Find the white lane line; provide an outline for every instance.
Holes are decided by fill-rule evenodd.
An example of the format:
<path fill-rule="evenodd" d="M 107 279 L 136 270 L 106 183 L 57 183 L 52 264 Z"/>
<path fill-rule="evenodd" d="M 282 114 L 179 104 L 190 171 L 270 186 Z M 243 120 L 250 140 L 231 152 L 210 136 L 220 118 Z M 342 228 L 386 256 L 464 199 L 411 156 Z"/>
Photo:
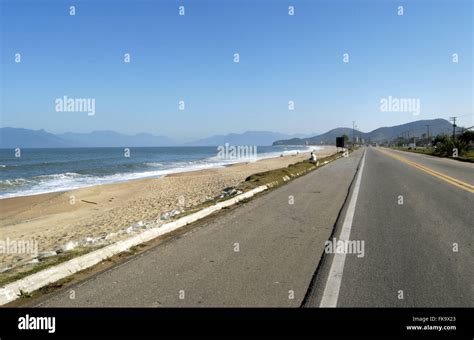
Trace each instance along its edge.
<path fill-rule="evenodd" d="M 336 253 L 334 256 L 320 305 L 320 307 L 336 307 L 338 299 L 342 278 L 346 255 L 345 253 Z M 340 235 L 340 240 L 345 241 L 349 240 L 354 215 L 361 179 L 365 161 L 365 155 L 366 151 L 364 150 L 361 166 L 359 170 L 354 188 L 350 200 Z"/>

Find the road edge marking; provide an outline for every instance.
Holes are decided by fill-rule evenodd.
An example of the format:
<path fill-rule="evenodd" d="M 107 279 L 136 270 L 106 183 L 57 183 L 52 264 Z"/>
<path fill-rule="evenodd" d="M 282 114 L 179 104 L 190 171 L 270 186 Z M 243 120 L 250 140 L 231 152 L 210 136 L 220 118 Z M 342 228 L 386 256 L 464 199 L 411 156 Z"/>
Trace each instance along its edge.
<path fill-rule="evenodd" d="M 345 253 L 335 253 L 333 259 L 328 276 L 322 298 L 320 303 L 320 307 L 337 307 L 337 303 L 342 279 L 346 255 Z M 358 172 L 356 181 L 353 189 L 340 234 L 339 239 L 343 241 L 348 241 L 350 236 L 354 214 L 358 196 L 362 175 L 365 163 L 366 150 L 365 149 L 362 158 L 361 165 Z"/>

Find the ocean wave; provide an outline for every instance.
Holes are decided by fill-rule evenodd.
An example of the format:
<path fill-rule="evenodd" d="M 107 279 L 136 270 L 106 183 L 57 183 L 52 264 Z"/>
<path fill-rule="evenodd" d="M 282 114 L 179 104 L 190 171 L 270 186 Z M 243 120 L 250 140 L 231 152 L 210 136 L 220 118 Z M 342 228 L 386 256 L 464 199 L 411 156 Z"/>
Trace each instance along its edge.
<path fill-rule="evenodd" d="M 17 178 L 15 179 L 11 179 L 1 180 L 0 183 L 0 188 L 5 188 L 21 186 L 30 183 L 32 183 L 32 180 L 28 179 L 21 178 Z"/>
<path fill-rule="evenodd" d="M 160 167 L 164 166 L 164 163 L 156 162 L 149 162 L 145 163 L 146 166 L 153 167 Z"/>
<path fill-rule="evenodd" d="M 42 175 L 33 177 L 34 179 L 45 180 L 53 179 L 56 180 L 56 179 L 60 180 L 64 179 L 75 178 L 85 176 L 74 172 L 65 172 L 67 173 L 54 174 L 46 175 Z"/>
<path fill-rule="evenodd" d="M 158 178 L 173 173 L 199 170 L 210 167 L 202 166 L 197 166 L 193 167 L 185 166 L 161 170 L 124 173 L 120 173 L 104 176 L 81 175 L 76 173 L 65 173 L 36 176 L 29 179 L 17 178 L 19 179 L 9 179 L 0 181 L 0 191 L 4 191 L 0 195 L 0 199 L 14 197 L 34 195 L 55 192 L 59 192 L 97 185 L 108 184 L 146 178 Z"/>

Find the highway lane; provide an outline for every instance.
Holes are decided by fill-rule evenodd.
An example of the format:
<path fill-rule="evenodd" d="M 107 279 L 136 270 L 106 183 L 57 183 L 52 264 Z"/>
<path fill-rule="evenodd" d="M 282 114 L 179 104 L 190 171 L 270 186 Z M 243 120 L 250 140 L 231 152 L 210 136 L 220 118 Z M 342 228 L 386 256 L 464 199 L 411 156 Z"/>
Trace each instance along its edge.
<path fill-rule="evenodd" d="M 239 207 L 197 224 L 190 232 L 166 242 L 127 262 L 57 294 L 41 302 L 39 306 L 90 306 L 94 307 L 107 306 L 267 306 L 296 307 L 300 306 L 324 250 L 324 244 L 331 234 L 362 155 L 360 150 L 346 158 L 342 158 L 270 192 L 250 201 Z M 74 290 L 75 299 L 71 299 L 70 290 Z"/>
<path fill-rule="evenodd" d="M 451 183 L 393 157 L 377 148 L 368 148 L 353 220 L 350 241 L 364 241 L 364 257 L 359 257 L 355 254 L 347 254 L 337 303 L 338 307 L 457 307 L 474 305 L 474 194 Z M 388 151 L 424 166 L 471 183 L 474 175 L 472 165 L 451 160 L 444 160 L 417 154 Z M 334 255 L 327 255 L 305 306 L 319 306 L 321 301 Z"/>

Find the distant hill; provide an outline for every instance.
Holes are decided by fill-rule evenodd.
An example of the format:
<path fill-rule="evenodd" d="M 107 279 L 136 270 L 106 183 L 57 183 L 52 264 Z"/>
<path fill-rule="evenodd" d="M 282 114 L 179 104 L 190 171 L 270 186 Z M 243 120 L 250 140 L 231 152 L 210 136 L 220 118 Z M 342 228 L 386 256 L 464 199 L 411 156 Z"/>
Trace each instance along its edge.
<path fill-rule="evenodd" d="M 281 133 L 266 131 L 249 131 L 239 134 L 234 133 L 223 135 L 216 135 L 206 138 L 198 140 L 193 142 L 187 143 L 187 145 L 198 146 L 214 146 L 223 145 L 226 143 L 233 145 L 256 145 L 261 146 L 272 145 L 273 141 L 280 139 L 286 139 L 294 137 L 302 138 L 306 135 L 288 135 Z"/>
<path fill-rule="evenodd" d="M 413 132 L 418 137 L 427 132 L 427 125 L 429 125 L 430 135 L 434 136 L 439 134 L 448 133 L 452 130 L 452 126 L 450 122 L 444 119 L 436 119 L 432 120 L 421 120 L 391 127 L 382 127 L 366 133 L 356 130 L 354 135 L 358 136 L 366 141 L 377 142 L 383 142 L 390 141 L 404 134 L 409 131 L 410 136 L 413 136 Z M 339 137 L 346 133 L 352 139 L 353 132 L 352 128 L 335 128 L 323 134 L 307 138 L 296 138 L 281 140 L 276 140 L 272 145 L 302 145 L 309 144 L 313 145 L 318 144 L 335 144 L 336 137 Z"/>
<path fill-rule="evenodd" d="M 72 133 L 70 132 L 57 135 L 49 133 L 44 130 L 33 130 L 18 128 L 5 127 L 0 129 L 0 148 L 52 148 L 75 147 L 128 147 L 151 146 L 166 146 L 173 145 L 173 141 L 166 137 L 153 135 L 144 133 L 133 135 L 127 135 L 111 131 L 96 131 L 89 133 Z"/>
<path fill-rule="evenodd" d="M 49 133 L 44 130 L 33 130 L 17 128 L 4 127 L 6 128 L 0 128 L 0 148 L 45 148 L 68 147 L 72 146 L 69 142 L 53 134 Z"/>
<path fill-rule="evenodd" d="M 351 138 L 352 138 L 353 129 L 349 128 L 335 128 L 323 134 L 313 137 L 301 139 L 292 139 L 285 141 L 277 141 L 272 145 L 289 145 L 310 144 L 335 144 L 336 138 L 341 136 L 345 134 Z M 355 136 L 363 134 L 361 131 L 355 130 Z M 285 142 L 283 143 L 277 143 L 279 142 Z"/>

